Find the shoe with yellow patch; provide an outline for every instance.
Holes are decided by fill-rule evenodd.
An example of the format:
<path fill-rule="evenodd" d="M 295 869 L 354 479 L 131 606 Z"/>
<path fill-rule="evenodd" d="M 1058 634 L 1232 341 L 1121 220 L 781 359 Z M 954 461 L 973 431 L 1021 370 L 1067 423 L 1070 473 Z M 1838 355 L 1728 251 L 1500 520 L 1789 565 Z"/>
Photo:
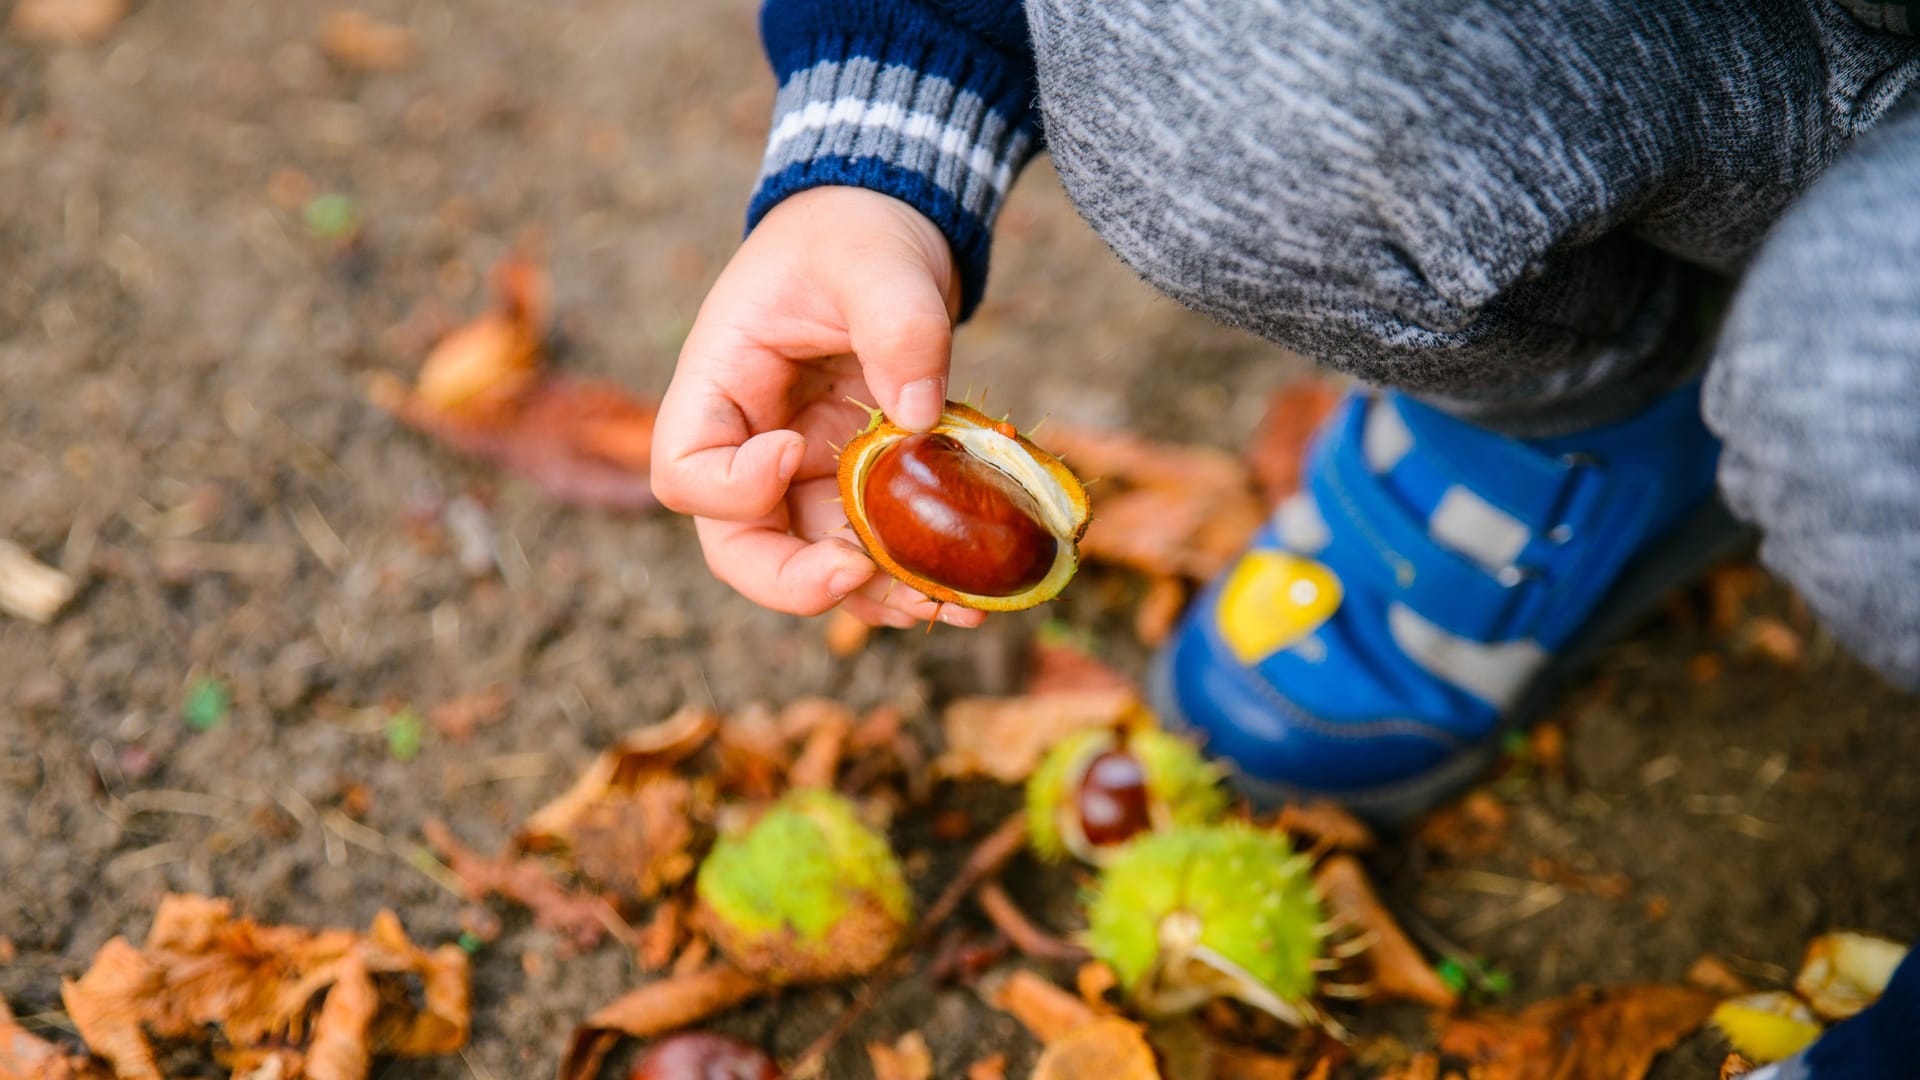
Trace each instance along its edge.
<path fill-rule="evenodd" d="M 1746 533 L 1723 510 L 1713 490 L 1719 446 L 1700 419 L 1698 386 L 1671 393 L 1633 417 L 1599 429 L 1549 439 L 1517 440 L 1483 429 L 1396 393 L 1351 396 L 1315 437 L 1302 490 L 1284 502 L 1235 565 L 1206 590 L 1155 663 L 1153 696 L 1166 722 L 1198 733 L 1244 791 L 1262 803 L 1307 795 L 1333 797 L 1381 821 L 1407 820 L 1471 781 L 1494 759 L 1502 733 L 1534 717 L 1564 679 L 1659 599 L 1744 542 Z"/>

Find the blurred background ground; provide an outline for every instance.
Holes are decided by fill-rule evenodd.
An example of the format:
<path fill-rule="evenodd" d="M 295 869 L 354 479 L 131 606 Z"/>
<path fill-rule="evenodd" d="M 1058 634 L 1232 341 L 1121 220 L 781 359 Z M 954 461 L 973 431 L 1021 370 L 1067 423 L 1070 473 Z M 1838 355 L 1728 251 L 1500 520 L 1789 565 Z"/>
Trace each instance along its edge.
<path fill-rule="evenodd" d="M 286 807 L 338 808 L 402 846 L 433 816 L 490 849 L 618 732 L 692 701 L 730 708 L 815 694 L 924 712 L 956 694 L 1012 690 L 1036 616 L 995 618 L 982 632 L 883 633 L 851 660 L 831 659 L 819 624 L 760 611 L 709 578 L 686 521 L 574 513 L 402 430 L 361 396 L 370 372 L 411 370 L 436 326 L 484 303 L 486 270 L 522 236 L 543 238 L 569 366 L 657 394 L 702 294 L 735 243 L 772 93 L 748 2 L 367 3 L 367 10 L 412 31 L 415 55 L 391 73 L 350 72 L 316 44 L 327 3 L 173 0 L 139 6 L 97 46 L 43 49 L 0 37 L 0 534 L 83 580 L 82 593 L 52 626 L 0 619 L 0 993 L 23 1015 L 59 1009 L 58 985 L 114 933 L 139 938 L 163 891 L 220 893 L 263 920 L 360 926 L 389 906 L 426 942 L 458 935 L 461 903 L 398 858 L 328 840 Z M 1906 940 L 1920 931 L 1920 708 L 1835 651 L 1777 587 L 1767 587 L 1752 612 L 1793 632 L 1803 655 L 1783 659 L 1714 627 L 1707 593 L 1694 593 L 1614 651 L 1563 711 L 1570 778 L 1517 774 L 1495 786 L 1511 822 L 1491 851 L 1448 856 L 1402 841 L 1373 859 L 1396 907 L 1512 973 L 1517 1002 L 1587 983 L 1677 977 L 1704 951 L 1763 984 L 1784 978 L 1812 933 L 1851 926 Z M 1043 162 L 1023 177 L 1003 220 L 990 298 L 959 338 L 955 385 L 984 387 L 1017 416 L 1126 426 L 1151 437 L 1236 447 L 1258 419 L 1266 390 L 1302 373 L 1298 360 L 1191 315 L 1140 285 L 1078 221 Z M 473 1057 L 387 1066 L 387 1076 L 542 1075 L 574 1021 L 634 983 L 631 961 L 613 946 L 577 957 L 511 913 L 503 936 L 477 955 Z M 1011 1020 L 921 976 L 893 989 L 831 1064 L 831 1076 L 867 1076 L 864 1042 L 924 1029 L 942 1077 L 995 1049 L 1030 1061 L 1031 1044 Z M 386 719 L 498 684 L 511 695 L 505 718 L 458 744 L 429 726 L 417 757 L 397 760 Z M 789 1054 L 824 1029 L 850 996 L 843 987 L 789 995 L 733 1014 L 724 1026 Z M 1136 672 L 1144 656 L 1115 603 L 1133 583 L 1096 572 L 1047 613 L 1092 634 L 1109 658 Z M 421 538 L 462 495 L 486 511 L 500 565 L 477 576 Z M 232 717 L 204 733 L 181 722 L 184 688 L 205 675 L 232 687 Z M 344 250 L 302 215 L 316 194 L 343 194 L 364 225 L 360 244 Z M 1030 872 L 1013 887 L 1041 913 L 1070 909 L 1072 879 Z M 1709 1076 L 1720 1051 L 1704 1035 L 1667 1060 L 1660 1077 Z"/>

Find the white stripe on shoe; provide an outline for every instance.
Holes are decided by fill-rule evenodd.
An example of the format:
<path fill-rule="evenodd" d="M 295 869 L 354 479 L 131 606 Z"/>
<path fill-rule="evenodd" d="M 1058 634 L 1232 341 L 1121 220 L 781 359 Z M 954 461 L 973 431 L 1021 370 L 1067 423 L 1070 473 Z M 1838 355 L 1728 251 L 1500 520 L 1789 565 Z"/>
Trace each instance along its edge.
<path fill-rule="evenodd" d="M 1504 711 L 1511 706 L 1550 656 L 1536 641 L 1522 640 L 1490 644 L 1473 641 L 1444 630 L 1405 605 L 1396 602 L 1388 608 L 1388 629 L 1402 651 L 1430 674 Z"/>
<path fill-rule="evenodd" d="M 1428 531 L 1437 540 L 1492 572 L 1510 568 L 1531 539 L 1531 532 L 1525 524 L 1464 486 L 1454 485 L 1447 488 L 1428 520 Z"/>
<path fill-rule="evenodd" d="M 1383 474 L 1390 471 L 1413 447 L 1413 435 L 1391 400 L 1375 399 L 1368 403 L 1362 434 L 1362 453 L 1368 467 L 1374 474 Z"/>
<path fill-rule="evenodd" d="M 1315 556 L 1331 542 L 1330 529 L 1313 496 L 1303 491 L 1289 496 L 1281 502 L 1275 513 L 1275 524 L 1278 537 L 1289 550 L 1304 556 Z"/>

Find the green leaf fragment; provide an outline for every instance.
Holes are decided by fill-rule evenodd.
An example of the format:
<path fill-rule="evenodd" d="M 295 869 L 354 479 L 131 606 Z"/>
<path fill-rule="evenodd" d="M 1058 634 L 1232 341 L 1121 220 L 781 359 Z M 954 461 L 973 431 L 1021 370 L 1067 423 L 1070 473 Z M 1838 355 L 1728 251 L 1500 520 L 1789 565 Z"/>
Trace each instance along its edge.
<path fill-rule="evenodd" d="M 187 726 L 195 732 L 207 732 L 224 724 L 231 713 L 231 695 L 224 683 L 214 677 L 197 677 L 189 683 L 183 701 L 181 715 Z"/>
<path fill-rule="evenodd" d="M 350 196 L 338 193 L 323 193 L 309 200 L 303 209 L 303 218 L 310 231 L 322 239 L 337 239 L 346 237 L 358 229 L 360 218 L 358 205 Z"/>
<path fill-rule="evenodd" d="M 424 723 L 417 713 L 408 708 L 394 714 L 388 719 L 385 730 L 390 756 L 403 763 L 413 760 L 421 750 L 424 734 Z"/>

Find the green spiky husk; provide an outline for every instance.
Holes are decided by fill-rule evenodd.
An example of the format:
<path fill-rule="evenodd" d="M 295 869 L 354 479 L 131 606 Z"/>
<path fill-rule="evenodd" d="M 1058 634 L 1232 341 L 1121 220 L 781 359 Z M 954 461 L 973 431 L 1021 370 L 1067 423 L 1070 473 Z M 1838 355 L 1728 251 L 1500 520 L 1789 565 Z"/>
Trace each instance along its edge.
<path fill-rule="evenodd" d="M 1309 875 L 1309 861 L 1294 851 L 1283 836 L 1236 821 L 1217 825 L 1184 826 L 1144 836 L 1127 845 L 1102 871 L 1090 898 L 1087 943 L 1095 956 L 1113 968 L 1123 988 L 1138 997 L 1159 956 L 1161 921 L 1178 912 L 1188 912 L 1200 922 L 1199 944 L 1237 965 L 1269 992 L 1286 1002 L 1307 1002 L 1317 986 L 1313 962 L 1321 954 L 1323 910 Z"/>
<path fill-rule="evenodd" d="M 779 981 L 806 981 L 869 969 L 888 953 L 911 918 L 910 897 L 898 862 L 886 840 L 860 820 L 851 802 L 827 790 L 803 789 L 790 792 L 744 831 L 720 838 L 700 869 L 695 887 L 704 921 L 725 953 L 745 970 Z"/>
<path fill-rule="evenodd" d="M 1126 743 L 1143 767 L 1158 826 L 1206 824 L 1219 819 L 1226 809 L 1228 797 L 1221 785 L 1219 767 L 1205 760 L 1190 742 L 1152 727 L 1129 730 Z M 1073 791 L 1090 758 L 1117 742 L 1114 731 L 1097 729 L 1072 734 L 1052 747 L 1025 787 L 1030 842 L 1036 853 L 1049 860 L 1062 860 L 1072 854 L 1062 830 L 1061 816 L 1073 813 Z"/>

